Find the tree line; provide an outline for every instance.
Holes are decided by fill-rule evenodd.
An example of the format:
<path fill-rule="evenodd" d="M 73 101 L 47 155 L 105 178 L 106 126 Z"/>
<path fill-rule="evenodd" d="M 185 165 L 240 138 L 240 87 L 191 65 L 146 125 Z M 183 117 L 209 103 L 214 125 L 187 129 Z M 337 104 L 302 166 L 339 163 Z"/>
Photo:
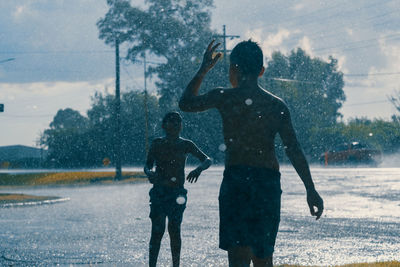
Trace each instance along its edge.
<path fill-rule="evenodd" d="M 99 37 L 113 47 L 116 38 L 121 42 L 130 46 L 125 58 L 134 62 L 144 54 L 158 58 L 164 63 L 150 67 L 148 71 L 156 80 L 157 93 L 148 97 L 149 125 L 148 141 L 161 134 L 161 119 L 167 111 L 178 110 L 177 103 L 184 88 L 199 66 L 206 44 L 217 34 L 210 29 L 210 8 L 213 0 L 189 0 L 185 1 L 173 0 L 148 0 L 146 9 L 132 6 L 128 0 L 107 0 L 109 11 L 98 21 Z M 294 125 L 303 148 L 310 161 L 316 161 L 323 151 L 344 142 L 359 141 L 388 153 L 400 149 L 399 116 L 393 116 L 392 121 L 360 119 L 354 119 L 345 124 L 339 111 L 345 100 L 343 74 L 338 69 L 337 59 L 331 57 L 327 60 L 310 57 L 304 50 L 297 48 L 286 55 L 280 52 L 273 53 L 271 57 L 265 59 L 266 70 L 260 81 L 262 86 L 284 100 L 290 109 Z M 100 166 L 109 161 L 114 162 L 115 123 L 114 118 L 114 95 L 97 93 L 93 96 L 91 106 L 85 116 L 71 109 L 59 110 L 50 124 L 40 137 L 40 144 L 48 149 L 49 153 L 46 164 L 56 167 L 89 167 Z M 144 163 L 146 151 L 144 92 L 132 91 L 122 94 L 121 105 L 122 161 L 123 165 L 140 165 Z M 216 110 L 192 114 L 183 114 L 184 124 L 182 135 L 193 140 L 218 163 L 222 163 L 225 153 L 218 149 L 223 142 L 220 118 Z M 211 72 L 202 85 L 201 93 L 218 86 L 229 86 L 228 77 L 228 60 L 225 56 Z M 281 160 L 286 161 L 279 137 L 276 143 L 277 155 Z M 397 98 L 393 96 L 393 105 Z"/>

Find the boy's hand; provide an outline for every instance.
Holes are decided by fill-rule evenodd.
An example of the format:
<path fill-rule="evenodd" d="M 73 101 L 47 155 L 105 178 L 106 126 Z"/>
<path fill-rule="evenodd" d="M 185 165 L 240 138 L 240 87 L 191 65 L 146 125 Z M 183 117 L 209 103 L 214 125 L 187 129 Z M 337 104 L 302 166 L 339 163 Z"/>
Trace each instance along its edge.
<path fill-rule="evenodd" d="M 318 220 L 321 216 L 323 212 L 324 207 L 322 198 L 320 196 L 316 190 L 314 189 L 310 189 L 312 190 L 307 190 L 307 202 L 312 216 L 316 216 L 316 220 Z M 316 211 L 314 207 L 318 208 L 317 209 Z"/>
<path fill-rule="evenodd" d="M 221 43 L 217 43 L 217 44 L 213 46 L 215 40 L 212 40 L 208 46 L 205 52 L 203 57 L 203 61 L 201 66 L 201 70 L 207 72 L 214 67 L 218 60 L 222 55 L 223 54 L 219 52 L 215 54 L 216 47 L 217 48 L 220 44 Z"/>
<path fill-rule="evenodd" d="M 187 177 L 188 178 L 186 178 L 188 182 L 193 183 L 193 182 L 197 182 L 198 178 L 200 175 L 202 171 L 198 169 L 194 169 L 196 170 L 191 171 Z"/>
<path fill-rule="evenodd" d="M 147 174 L 149 182 L 152 184 L 154 184 L 156 180 L 157 176 L 156 172 L 152 171 L 149 171 L 145 174 Z"/>

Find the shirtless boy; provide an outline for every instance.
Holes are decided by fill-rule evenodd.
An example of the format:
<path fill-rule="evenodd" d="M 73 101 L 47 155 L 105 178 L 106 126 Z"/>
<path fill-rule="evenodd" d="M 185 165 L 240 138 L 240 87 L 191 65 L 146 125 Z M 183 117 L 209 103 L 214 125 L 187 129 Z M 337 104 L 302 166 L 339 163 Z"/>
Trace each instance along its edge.
<path fill-rule="evenodd" d="M 161 241 L 165 231 L 166 218 L 168 217 L 168 232 L 170 237 L 170 241 L 173 264 L 174 267 L 179 266 L 181 245 L 181 225 L 187 199 L 187 191 L 184 187 L 185 177 L 184 168 L 188 154 L 191 154 L 199 159 L 203 163 L 187 175 L 187 180 L 192 183 L 196 182 L 202 171 L 208 168 L 211 164 L 211 159 L 200 150 L 197 147 L 192 141 L 184 139 L 179 136 L 182 126 L 182 119 L 179 113 L 175 112 L 170 112 L 165 115 L 162 122 L 162 127 L 165 132 L 165 137 L 157 138 L 152 142 L 147 158 L 144 170 L 150 182 L 153 186 L 149 193 L 150 197 L 150 216 L 152 223 L 152 229 L 150 241 L 149 258 L 149 267 L 156 267 Z M 151 171 L 155 162 L 156 167 L 155 171 Z"/>
<path fill-rule="evenodd" d="M 180 110 L 188 112 L 198 112 L 213 108 L 217 109 L 222 117 L 224 141 L 226 146 L 225 155 L 225 168 L 219 196 L 220 224 L 220 236 L 219 247 L 228 251 L 229 266 L 249 266 L 251 261 L 256 266 L 272 266 L 272 256 L 280 219 L 280 212 L 281 194 L 279 164 L 276 157 L 274 147 L 275 136 L 279 134 L 284 144 L 286 153 L 304 184 L 307 192 L 307 201 L 311 214 L 319 219 L 323 211 L 323 201 L 315 189 L 307 161 L 298 142 L 293 128 L 289 111 L 285 103 L 280 99 L 259 86 L 258 79 L 264 72 L 262 51 L 257 43 L 250 40 L 239 43 L 231 52 L 230 59 L 229 79 L 232 86 L 230 89 L 218 88 L 201 95 L 198 94 L 203 79 L 209 70 L 214 67 L 221 55 L 215 51 L 219 44 L 214 45 L 214 40 L 210 43 L 205 52 L 201 66 L 196 74 L 187 86 L 179 102 Z"/>

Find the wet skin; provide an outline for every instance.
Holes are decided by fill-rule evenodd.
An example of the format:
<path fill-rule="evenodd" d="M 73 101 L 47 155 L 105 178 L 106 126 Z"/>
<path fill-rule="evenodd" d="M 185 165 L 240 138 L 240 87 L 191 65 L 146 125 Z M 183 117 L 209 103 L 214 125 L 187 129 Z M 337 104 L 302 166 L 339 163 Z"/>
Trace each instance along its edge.
<path fill-rule="evenodd" d="M 144 170 L 150 182 L 156 186 L 163 186 L 176 188 L 183 187 L 185 180 L 184 171 L 187 155 L 191 154 L 199 159 L 202 163 L 194 170 L 188 174 L 187 179 L 191 183 L 196 182 L 202 171 L 208 168 L 211 164 L 211 159 L 206 155 L 191 141 L 178 137 L 182 128 L 181 122 L 174 120 L 169 120 L 162 126 L 165 132 L 165 137 L 157 138 L 153 141 L 148 154 Z M 158 216 L 150 219 L 152 219 L 152 229 L 149 247 L 149 266 L 152 267 L 156 266 L 162 238 L 164 234 L 166 225 L 166 216 Z M 170 242 L 173 266 L 176 267 L 180 265 L 181 237 L 181 224 L 172 220 L 168 219 L 168 231 L 170 238 Z M 151 171 L 155 163 L 156 167 L 155 171 Z"/>
<path fill-rule="evenodd" d="M 307 201 L 312 215 L 319 219 L 323 211 L 323 201 L 315 189 L 307 161 L 297 140 L 291 121 L 289 110 L 283 101 L 262 88 L 258 84 L 258 77 L 264 73 L 263 67 L 258 75 L 243 75 L 238 66 L 230 64 L 229 79 L 233 88 L 229 89 L 218 88 L 198 96 L 200 86 L 207 72 L 214 67 L 221 55 L 220 53 L 215 56 L 215 51 L 219 44 L 214 45 L 213 40 L 205 51 L 202 64 L 199 70 L 187 86 L 179 102 L 180 109 L 187 112 L 201 112 L 215 107 L 221 115 L 223 126 L 223 131 L 226 148 L 225 166 L 240 165 L 268 168 L 279 171 L 279 165 L 275 154 L 274 141 L 277 134 L 281 137 L 288 157 L 305 185 L 307 193 Z M 249 266 L 250 258 L 256 266 L 272 266 L 272 256 L 266 259 L 256 259 L 246 247 L 238 250 L 228 252 L 230 266 Z"/>

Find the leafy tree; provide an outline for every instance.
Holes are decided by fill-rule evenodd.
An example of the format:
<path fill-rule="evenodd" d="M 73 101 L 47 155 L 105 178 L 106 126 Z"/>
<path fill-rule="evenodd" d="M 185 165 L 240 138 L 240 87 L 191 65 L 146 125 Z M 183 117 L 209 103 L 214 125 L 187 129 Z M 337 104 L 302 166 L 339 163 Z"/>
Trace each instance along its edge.
<path fill-rule="evenodd" d="M 330 128 L 336 127 L 338 119 L 342 117 L 339 110 L 345 100 L 343 88 L 344 84 L 343 79 L 343 74 L 337 70 L 337 59 L 330 57 L 328 63 L 318 58 L 312 58 L 305 53 L 302 49 L 298 48 L 286 56 L 279 52 L 273 53 L 271 59 L 267 60 L 267 67 L 264 75 L 261 80 L 266 89 L 283 99 L 287 104 L 291 112 L 293 123 L 300 141 L 306 154 L 313 159 L 316 159 L 325 148 L 332 145 L 332 136 L 328 137 L 326 133 L 334 131 Z"/>
<path fill-rule="evenodd" d="M 209 9 L 212 4 L 212 0 L 188 0 L 184 1 L 174 0 L 146 0 L 146 9 L 131 6 L 128 0 L 108 0 L 109 9 L 106 15 L 98 21 L 99 37 L 112 46 L 117 38 L 128 45 L 129 49 L 126 58 L 133 62 L 145 53 L 158 58 L 164 63 L 149 68 L 149 73 L 157 76 L 156 86 L 160 95 L 159 103 L 162 113 L 178 109 L 178 101 L 183 90 L 199 66 L 206 46 L 212 38 L 213 33 L 210 29 L 210 14 Z M 215 155 L 221 161 L 224 154 L 218 151 L 218 146 L 223 142 L 221 125 L 219 115 L 214 110 L 197 114 L 184 114 L 184 129 L 182 134 L 198 142 L 199 146 L 207 152 Z M 227 84 L 227 66 L 219 63 L 205 81 L 201 90 Z"/>
<path fill-rule="evenodd" d="M 50 128 L 45 130 L 41 137 L 40 142 L 48 148 L 49 152 L 48 159 L 53 166 L 58 167 L 68 167 L 85 166 L 86 161 L 88 154 L 86 143 L 83 137 L 87 129 L 88 119 L 83 116 L 77 111 L 68 108 L 59 110 L 50 124 Z"/>
<path fill-rule="evenodd" d="M 41 137 L 41 144 L 48 147 L 49 151 L 48 161 L 51 166 L 58 167 L 77 167 L 102 166 L 104 158 L 109 158 L 113 164 L 114 160 L 114 123 L 112 115 L 114 102 L 114 96 L 97 93 L 92 100 L 92 107 L 87 111 L 88 117 L 84 117 L 77 112 L 71 109 L 59 110 L 53 120 L 50 124 L 50 128 L 45 130 Z M 145 123 L 144 94 L 139 92 L 130 92 L 122 94 L 121 105 L 122 163 L 126 165 L 139 164 L 143 164 L 145 156 Z M 160 133 L 159 125 L 159 116 L 158 99 L 154 96 L 148 96 L 149 115 L 149 140 Z"/>
<path fill-rule="evenodd" d="M 128 165 L 137 164 L 143 164 L 145 157 L 146 144 L 145 135 L 145 121 L 144 94 L 140 92 L 129 92 L 122 94 L 121 102 L 121 130 L 122 164 Z M 114 156 L 114 123 L 112 115 L 114 99 L 113 95 L 104 95 L 97 93 L 93 98 L 92 106 L 88 113 L 90 124 L 89 136 L 92 141 L 90 149 L 95 157 L 97 164 L 101 163 L 104 158 L 109 158 L 113 163 L 115 159 Z M 159 133 L 158 123 L 160 117 L 157 98 L 154 96 L 148 96 L 149 120 L 149 140 Z"/>
<path fill-rule="evenodd" d="M 165 108 L 176 108 L 176 104 L 182 90 L 186 85 L 188 80 L 197 68 L 199 59 L 202 55 L 204 48 L 211 38 L 209 8 L 212 4 L 212 0 L 189 0 L 185 1 L 173 0 L 148 0 L 146 10 L 131 6 L 128 0 L 108 0 L 107 2 L 110 7 L 105 17 L 99 20 L 97 24 L 100 32 L 99 37 L 109 44 L 114 45 L 115 38 L 119 38 L 121 42 L 127 42 L 130 48 L 126 57 L 134 62 L 138 56 L 148 53 L 166 62 L 149 69 L 149 73 L 157 75 L 158 79 L 157 85 L 161 95 L 161 105 Z"/>
<path fill-rule="evenodd" d="M 394 153 L 400 151 L 400 122 L 397 120 L 387 121 L 380 119 L 376 119 L 372 120 L 364 118 L 357 118 L 349 121 L 347 125 L 343 129 L 342 133 L 345 138 L 346 142 L 359 141 L 367 145 L 370 147 L 378 149 L 385 153 Z"/>

